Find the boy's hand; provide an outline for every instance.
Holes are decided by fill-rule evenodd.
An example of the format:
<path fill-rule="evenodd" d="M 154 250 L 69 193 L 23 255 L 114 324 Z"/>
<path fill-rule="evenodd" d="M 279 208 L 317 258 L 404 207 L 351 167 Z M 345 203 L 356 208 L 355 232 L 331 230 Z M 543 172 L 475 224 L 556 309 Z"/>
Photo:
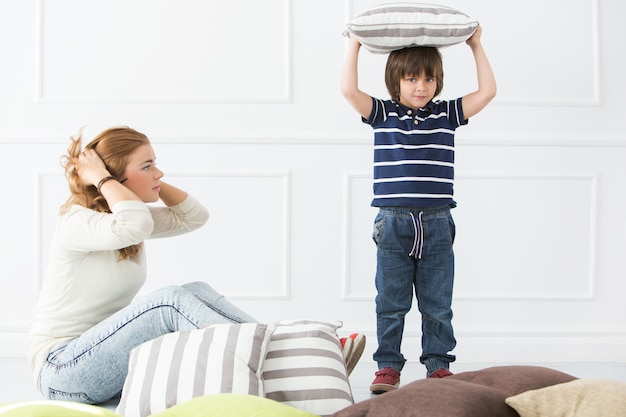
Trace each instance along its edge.
<path fill-rule="evenodd" d="M 348 36 L 350 40 L 351 43 L 356 44 L 360 47 L 361 45 L 359 41 L 354 34 L 350 31 L 348 31 Z"/>
<path fill-rule="evenodd" d="M 480 25 L 476 27 L 476 29 L 472 36 L 465 43 L 471 47 L 472 47 L 476 46 L 480 44 L 480 40 L 482 33 L 482 29 Z"/>

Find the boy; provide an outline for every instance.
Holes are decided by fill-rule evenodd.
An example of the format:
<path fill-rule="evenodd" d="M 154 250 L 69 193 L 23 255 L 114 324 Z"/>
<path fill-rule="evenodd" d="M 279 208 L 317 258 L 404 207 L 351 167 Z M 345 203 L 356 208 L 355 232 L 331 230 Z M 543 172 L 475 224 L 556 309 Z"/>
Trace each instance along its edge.
<path fill-rule="evenodd" d="M 374 130 L 374 198 L 372 205 L 380 208 L 374 223 L 373 238 L 377 245 L 376 302 L 378 348 L 373 356 L 379 368 L 370 387 L 372 393 L 379 394 L 398 388 L 405 359 L 400 351 L 405 317 L 412 305 L 412 293 L 414 289 L 422 319 L 422 354 L 419 361 L 426 366 L 428 377 L 443 377 L 451 375 L 448 364 L 456 359 L 451 353 L 456 344 L 451 323 L 452 315 L 451 303 L 454 274 L 454 257 L 452 247 L 456 229 L 449 210 L 457 205 L 453 199 L 454 159 L 454 130 L 483 109 L 496 95 L 496 81 L 480 40 L 482 32 L 480 25 L 467 43 L 471 48 L 476 64 L 478 87 L 476 91 L 452 101 L 432 100 L 441 92 L 443 85 L 443 68 L 440 52 L 433 47 L 413 47 L 391 52 L 388 58 L 384 79 L 392 100 L 375 99 L 359 89 L 357 68 L 360 44 L 351 33 L 349 47 L 341 78 L 341 91 L 348 102 Z"/>

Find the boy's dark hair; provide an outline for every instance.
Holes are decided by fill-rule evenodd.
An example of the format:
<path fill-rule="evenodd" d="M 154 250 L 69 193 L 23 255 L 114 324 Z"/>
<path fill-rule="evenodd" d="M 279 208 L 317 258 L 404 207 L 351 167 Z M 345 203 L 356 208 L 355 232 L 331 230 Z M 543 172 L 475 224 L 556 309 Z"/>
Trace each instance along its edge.
<path fill-rule="evenodd" d="M 389 55 L 387 61 L 385 73 L 385 81 L 387 89 L 392 99 L 398 103 L 400 100 L 400 80 L 407 76 L 418 76 L 423 73 L 427 76 L 435 78 L 437 85 L 434 97 L 438 96 L 443 88 L 443 66 L 441 54 L 437 48 L 433 47 L 411 47 L 393 51 Z"/>

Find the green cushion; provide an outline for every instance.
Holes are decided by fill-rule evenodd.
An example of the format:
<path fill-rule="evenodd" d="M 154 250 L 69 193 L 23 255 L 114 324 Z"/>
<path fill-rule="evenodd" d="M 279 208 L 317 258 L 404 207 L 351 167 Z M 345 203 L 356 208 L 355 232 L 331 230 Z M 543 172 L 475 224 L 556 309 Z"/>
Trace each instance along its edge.
<path fill-rule="evenodd" d="M 238 394 L 218 394 L 209 396 L 197 397 L 172 407 L 164 411 L 151 415 L 151 417 L 317 417 L 316 415 L 273 400 L 252 395 Z"/>
<path fill-rule="evenodd" d="M 38 401 L 22 402 L 0 405 L 0 417 L 92 417 L 96 416 L 101 417 L 120 417 L 120 415 L 101 407 L 66 401 L 49 401 L 44 400 Z"/>

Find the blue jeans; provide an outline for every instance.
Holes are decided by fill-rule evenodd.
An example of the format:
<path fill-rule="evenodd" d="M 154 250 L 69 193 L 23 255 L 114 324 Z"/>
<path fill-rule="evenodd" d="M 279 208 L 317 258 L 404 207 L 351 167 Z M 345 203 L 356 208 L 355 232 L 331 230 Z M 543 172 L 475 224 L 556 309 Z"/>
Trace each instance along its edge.
<path fill-rule="evenodd" d="M 454 254 L 452 248 L 455 236 L 455 227 L 449 207 L 430 209 L 391 208 L 382 207 L 375 220 L 373 238 L 377 246 L 377 266 L 375 283 L 377 290 L 376 303 L 378 347 L 373 357 L 380 369 L 388 367 L 401 371 L 406 361 L 400 350 L 404 330 L 405 316 L 412 307 L 414 289 L 422 321 L 422 353 L 419 361 L 426 366 L 428 375 L 440 368 L 448 369 L 455 356 L 450 353 L 456 345 L 451 322 L 453 313 L 451 307 L 454 276 Z"/>
<path fill-rule="evenodd" d="M 39 375 L 37 387 L 44 397 L 54 400 L 65 400 L 92 404 L 104 402 L 119 395 L 128 372 L 128 364 L 131 350 L 141 344 L 165 334 L 177 331 L 197 329 L 211 324 L 228 323 L 257 322 L 256 320 L 237 308 L 207 284 L 202 282 L 194 282 L 180 286 L 172 286 L 157 290 L 137 300 L 83 333 L 83 334 L 51 352 Z"/>

